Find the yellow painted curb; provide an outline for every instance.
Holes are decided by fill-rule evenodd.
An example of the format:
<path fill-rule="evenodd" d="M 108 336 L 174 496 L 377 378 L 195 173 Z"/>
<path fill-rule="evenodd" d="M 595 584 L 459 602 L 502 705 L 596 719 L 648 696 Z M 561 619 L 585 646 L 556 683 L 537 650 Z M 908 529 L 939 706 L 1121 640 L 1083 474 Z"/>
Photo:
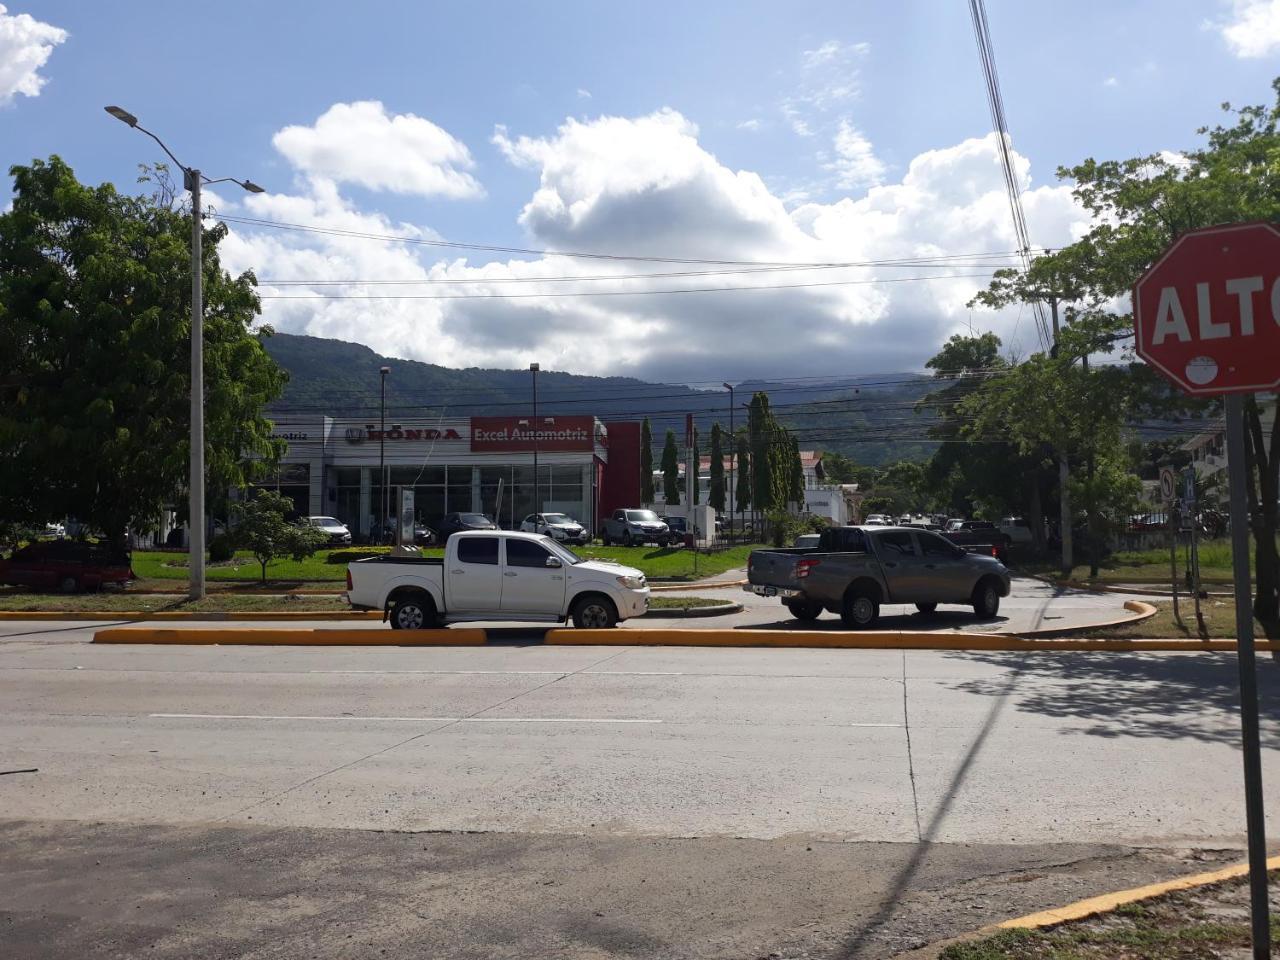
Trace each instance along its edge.
<path fill-rule="evenodd" d="M 474 646 L 486 644 L 487 635 L 484 629 L 436 629 L 430 630 L 258 628 L 209 628 L 175 629 L 136 627 L 115 627 L 96 631 L 92 642 L 100 644 L 232 645 L 361 646 Z"/>
<path fill-rule="evenodd" d="M 886 632 L 668 628 L 606 629 L 574 629 L 554 628 L 547 631 L 544 642 L 550 645 L 739 647 L 854 649 L 899 649 L 977 651 L 1106 652 L 1180 652 L 1235 651 L 1235 640 L 1188 641 L 1184 640 L 1118 640 L 1110 641 L 1083 639 L 1038 640 L 999 634 L 943 634 L 918 631 Z M 1275 644 L 1260 640 L 1256 645 L 1258 650 L 1271 650 Z"/>
<path fill-rule="evenodd" d="M 0 611 L 0 621 L 14 620 L 115 621 L 235 621 L 243 620 L 262 621 L 293 621 L 380 620 L 382 615 L 376 611 L 208 611 L 204 612 L 186 611 Z"/>
<path fill-rule="evenodd" d="M 999 923 L 986 930 L 1041 928 L 1090 917 L 1113 910 L 1124 905 L 1148 899 L 1168 893 L 1212 884 L 1247 875 L 1249 868 L 1246 862 L 1222 869 L 1081 900 L 1071 904 Z M 1280 856 L 1267 859 L 1267 870 L 1280 869 Z"/>

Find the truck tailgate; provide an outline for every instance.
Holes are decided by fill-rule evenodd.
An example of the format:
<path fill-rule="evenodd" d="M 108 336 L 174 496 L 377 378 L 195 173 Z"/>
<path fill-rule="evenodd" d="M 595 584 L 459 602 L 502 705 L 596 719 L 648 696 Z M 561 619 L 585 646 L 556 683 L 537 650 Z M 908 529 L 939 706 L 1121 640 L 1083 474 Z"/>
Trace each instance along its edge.
<path fill-rule="evenodd" d="M 813 551 L 807 550 L 757 550 L 750 553 L 748 567 L 748 580 L 751 585 L 760 585 L 784 587 L 794 587 L 797 583 L 796 564 Z"/>

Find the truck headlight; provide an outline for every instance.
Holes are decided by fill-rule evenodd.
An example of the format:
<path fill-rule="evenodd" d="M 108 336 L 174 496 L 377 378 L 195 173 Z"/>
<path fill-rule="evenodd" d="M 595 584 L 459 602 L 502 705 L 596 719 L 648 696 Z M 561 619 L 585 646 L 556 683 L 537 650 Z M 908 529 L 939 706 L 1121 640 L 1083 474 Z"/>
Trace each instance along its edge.
<path fill-rule="evenodd" d="M 620 576 L 616 578 L 618 583 L 624 588 L 635 590 L 642 589 L 645 585 L 645 580 L 643 575 L 637 576 Z"/>

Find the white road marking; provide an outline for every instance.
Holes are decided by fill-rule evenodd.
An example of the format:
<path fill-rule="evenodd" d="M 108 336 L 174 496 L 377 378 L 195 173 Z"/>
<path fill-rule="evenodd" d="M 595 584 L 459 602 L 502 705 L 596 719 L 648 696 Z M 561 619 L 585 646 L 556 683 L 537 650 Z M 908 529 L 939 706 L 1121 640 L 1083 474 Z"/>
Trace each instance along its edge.
<path fill-rule="evenodd" d="M 158 713 L 147 715 L 154 719 L 260 720 L 265 721 L 287 720 L 322 721 L 407 722 L 432 723 L 454 722 L 459 723 L 482 722 L 507 723 L 592 723 L 615 724 L 659 724 L 664 721 L 657 719 L 546 717 L 441 717 L 314 715 L 224 715 L 202 714 Z"/>

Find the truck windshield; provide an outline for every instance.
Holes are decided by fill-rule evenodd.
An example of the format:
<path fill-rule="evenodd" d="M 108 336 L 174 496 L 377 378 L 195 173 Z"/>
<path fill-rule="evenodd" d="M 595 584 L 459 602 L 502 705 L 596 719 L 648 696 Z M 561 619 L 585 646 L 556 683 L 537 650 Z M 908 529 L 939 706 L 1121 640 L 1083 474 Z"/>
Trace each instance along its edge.
<path fill-rule="evenodd" d="M 630 510 L 626 512 L 626 520 L 634 522 L 656 522 L 659 518 L 653 511 L 647 510 Z"/>
<path fill-rule="evenodd" d="M 582 562 L 582 558 L 566 547 L 551 539 L 548 538 L 541 544 L 558 557 L 565 563 L 571 565 L 575 565 Z"/>

